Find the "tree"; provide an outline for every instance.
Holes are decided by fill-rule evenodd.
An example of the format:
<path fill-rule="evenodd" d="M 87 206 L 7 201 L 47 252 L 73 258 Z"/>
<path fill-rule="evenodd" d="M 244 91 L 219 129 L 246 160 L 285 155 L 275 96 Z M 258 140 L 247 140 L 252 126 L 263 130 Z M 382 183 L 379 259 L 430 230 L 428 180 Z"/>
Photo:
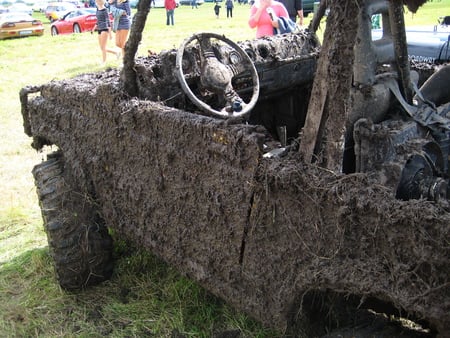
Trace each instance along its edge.
<path fill-rule="evenodd" d="M 122 80 L 124 84 L 125 91 L 131 96 L 138 96 L 138 90 L 136 74 L 134 69 L 135 64 L 134 60 L 140 43 L 142 38 L 142 33 L 145 26 L 147 17 L 150 10 L 150 4 L 151 0 L 139 0 L 137 8 L 137 12 L 133 18 L 130 35 L 125 47 L 124 64 L 122 72 Z"/>
<path fill-rule="evenodd" d="M 342 161 L 345 126 L 349 96 L 352 81 L 354 56 L 353 49 L 355 42 L 358 28 L 354 21 L 347 18 L 357 18 L 361 0 L 357 1 L 338 1 L 322 2 L 319 9 L 319 13 L 324 13 L 327 5 L 329 4 L 329 14 L 327 20 L 327 24 L 324 35 L 324 40 L 319 59 L 305 123 L 301 138 L 300 151 L 305 161 L 309 162 L 320 156 L 320 162 L 330 169 L 340 171 Z M 311 23 L 313 27 L 318 27 L 317 19 Z M 339 81 L 330 81 L 330 79 L 339 79 Z"/>

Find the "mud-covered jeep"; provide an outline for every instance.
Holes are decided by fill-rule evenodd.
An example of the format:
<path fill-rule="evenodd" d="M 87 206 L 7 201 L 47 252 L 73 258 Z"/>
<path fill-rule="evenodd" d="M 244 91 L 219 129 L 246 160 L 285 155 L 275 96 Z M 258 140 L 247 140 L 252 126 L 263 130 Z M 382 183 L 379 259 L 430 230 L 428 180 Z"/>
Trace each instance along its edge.
<path fill-rule="evenodd" d="M 422 327 L 420 331 L 408 331 L 407 336 L 446 336 L 450 330 L 449 160 L 450 130 L 449 66 L 412 66 L 408 62 L 401 1 L 363 1 L 331 2 L 322 46 L 314 34 L 327 5 L 322 3 L 308 31 L 236 43 L 215 33 L 199 33 L 187 38 L 178 49 L 140 58 L 126 58 L 136 43 L 131 35 L 122 71 L 114 69 L 38 86 L 22 88 L 21 97 L 25 131 L 33 140 L 33 148 L 55 145 L 58 149 L 33 169 L 50 249 L 60 284 L 67 289 L 77 289 L 109 279 L 113 268 L 111 239 L 108 229 L 142 247 L 148 249 L 231 304 L 265 324 L 295 336 L 318 337 L 337 327 L 353 327 L 349 334 L 366 329 L 354 319 L 372 316 L 409 319 Z M 383 21 L 383 38 L 372 42 L 370 16 L 381 13 Z M 136 17 L 148 10 L 145 1 L 141 0 Z"/>

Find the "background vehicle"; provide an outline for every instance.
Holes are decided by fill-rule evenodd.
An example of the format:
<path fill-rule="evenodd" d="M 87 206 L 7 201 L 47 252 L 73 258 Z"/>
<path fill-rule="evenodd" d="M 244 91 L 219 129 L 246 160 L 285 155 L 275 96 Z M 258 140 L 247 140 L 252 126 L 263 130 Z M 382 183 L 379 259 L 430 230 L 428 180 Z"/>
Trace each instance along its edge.
<path fill-rule="evenodd" d="M 81 1 L 77 0 L 68 0 L 67 2 L 71 3 L 77 7 L 78 8 L 80 8 L 84 7 L 83 3 Z"/>
<path fill-rule="evenodd" d="M 58 19 L 68 12 L 74 10 L 78 9 L 77 8 L 74 4 L 67 2 L 52 2 L 54 3 L 49 3 L 46 9 L 45 10 L 45 14 L 46 18 L 50 20 L 50 22 L 52 22 Z"/>
<path fill-rule="evenodd" d="M 450 218 L 448 199 L 448 99 L 442 89 L 449 79 L 444 73 L 425 76 L 427 83 L 419 82 L 424 101 L 414 105 L 399 92 L 410 95 L 410 66 L 397 44 L 407 45 L 403 34 L 394 35 L 391 41 L 376 42 L 371 39 L 370 14 L 379 12 L 401 32 L 402 5 L 398 2 L 373 1 L 332 3 L 322 47 L 312 30 L 235 43 L 215 33 L 199 33 L 187 38 L 178 49 L 124 63 L 122 71 L 112 70 L 23 89 L 20 93 L 25 132 L 32 138 L 35 150 L 51 145 L 59 150 L 33 169 L 49 244 L 60 284 L 67 289 L 82 288 L 109 278 L 112 272 L 112 250 L 108 227 L 116 235 L 154 252 L 223 299 L 265 324 L 286 332 L 287 326 L 306 337 L 322 336 L 339 325 L 352 325 L 361 313 L 376 318 L 405 317 L 429 330 L 424 334 L 449 333 L 450 315 L 448 226 Z M 314 164 L 302 154 L 312 118 L 321 117 L 316 125 L 329 127 L 315 144 Z M 133 78 L 131 91 L 125 82 L 130 69 Z M 439 90 L 426 90 L 432 82 Z"/>
<path fill-rule="evenodd" d="M 321 1 L 313 0 L 302 0 L 303 8 L 303 13 L 305 17 L 309 15 L 310 13 L 314 13 L 314 9 L 317 7 L 320 2 Z"/>
<path fill-rule="evenodd" d="M 421 62 L 443 62 L 450 61 L 450 26 L 440 24 L 433 26 L 425 26 L 409 27 L 405 30 L 406 34 L 408 53 L 409 57 L 413 60 Z M 391 37 L 383 35 L 383 29 L 372 29 L 372 38 L 376 40 L 387 39 L 393 38 Z"/>
<path fill-rule="evenodd" d="M 23 13 L 30 15 L 32 15 L 33 11 L 32 7 L 27 5 L 23 3 L 15 3 L 8 7 L 8 11 L 10 12 Z"/>
<path fill-rule="evenodd" d="M 43 14 L 48 6 L 48 2 L 46 1 L 37 1 L 32 5 L 33 11 L 39 12 L 43 12 Z"/>
<path fill-rule="evenodd" d="M 7 7 L 11 6 L 14 2 L 13 2 L 9 0 L 3 0 L 2 2 L 1 0 L 1 5 L 5 7 Z"/>
<path fill-rule="evenodd" d="M 92 30 L 95 25 L 97 21 L 95 8 L 81 8 L 69 12 L 65 14 L 62 18 L 55 21 L 51 24 L 50 30 L 52 35 L 66 34 L 76 33 L 80 33 Z M 111 20 L 112 22 L 112 17 L 110 14 Z"/>
<path fill-rule="evenodd" d="M 441 25 L 434 27 L 411 27 L 406 30 L 406 34 L 408 45 L 408 54 L 413 60 L 422 61 L 439 62 L 446 62 L 450 61 L 450 27 Z"/>
<path fill-rule="evenodd" d="M 181 5 L 185 5 L 190 6 L 192 5 L 192 1 L 190 0 L 180 0 L 179 3 Z M 197 5 L 202 5 L 204 2 L 204 0 L 197 0 Z"/>
<path fill-rule="evenodd" d="M 23 13 L 11 13 L 7 12 L 7 13 L 0 14 L 0 39 L 5 39 L 10 38 L 32 36 L 42 36 L 44 33 L 44 28 L 41 21 L 34 18 L 27 14 Z"/>

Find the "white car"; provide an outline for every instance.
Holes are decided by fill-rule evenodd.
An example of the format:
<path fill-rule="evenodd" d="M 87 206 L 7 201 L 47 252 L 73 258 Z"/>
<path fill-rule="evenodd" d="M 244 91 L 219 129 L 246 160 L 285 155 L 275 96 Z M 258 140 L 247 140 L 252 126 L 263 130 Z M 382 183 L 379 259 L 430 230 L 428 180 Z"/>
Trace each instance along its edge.
<path fill-rule="evenodd" d="M 15 3 L 8 7 L 8 12 L 17 13 L 25 13 L 29 15 L 32 15 L 33 11 L 32 7 L 27 5 L 24 3 Z"/>
<path fill-rule="evenodd" d="M 48 2 L 46 1 L 36 1 L 32 6 L 33 11 L 38 12 L 44 12 L 48 5 Z"/>
<path fill-rule="evenodd" d="M 163 0 L 152 0 L 150 3 L 152 8 L 163 8 L 165 7 L 164 3 L 166 2 Z"/>
<path fill-rule="evenodd" d="M 188 6 L 192 5 L 192 0 L 180 0 L 180 4 L 183 5 L 190 5 Z M 204 0 L 198 0 L 196 1 L 197 5 L 202 5 L 204 2 Z"/>

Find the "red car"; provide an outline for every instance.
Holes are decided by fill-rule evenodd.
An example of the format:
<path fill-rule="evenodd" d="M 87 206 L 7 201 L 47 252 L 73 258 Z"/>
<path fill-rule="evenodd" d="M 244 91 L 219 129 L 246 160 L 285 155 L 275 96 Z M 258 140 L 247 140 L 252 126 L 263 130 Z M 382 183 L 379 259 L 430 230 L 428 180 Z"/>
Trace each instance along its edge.
<path fill-rule="evenodd" d="M 54 36 L 60 34 L 80 33 L 93 30 L 92 29 L 95 25 L 97 21 L 96 14 L 96 8 L 81 8 L 74 10 L 67 13 L 60 19 L 55 21 L 51 24 L 51 35 Z M 111 22 L 113 17 L 110 14 Z"/>

